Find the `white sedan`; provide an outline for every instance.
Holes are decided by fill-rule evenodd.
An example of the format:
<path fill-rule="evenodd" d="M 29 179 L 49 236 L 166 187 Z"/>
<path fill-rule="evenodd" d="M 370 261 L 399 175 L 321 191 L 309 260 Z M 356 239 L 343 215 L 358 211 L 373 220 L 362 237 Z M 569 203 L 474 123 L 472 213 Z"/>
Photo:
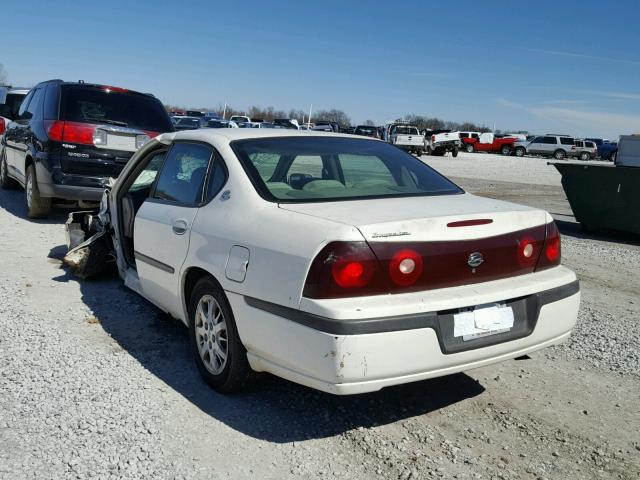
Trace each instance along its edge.
<path fill-rule="evenodd" d="M 162 134 L 139 150 L 107 190 L 99 214 L 73 213 L 66 225 L 71 249 L 65 260 L 79 276 L 95 275 L 113 258 L 126 285 L 188 326 L 196 363 L 206 382 L 222 393 L 239 389 L 251 371 L 265 371 L 310 387 L 337 394 L 354 394 L 466 370 L 517 357 L 567 339 L 575 323 L 581 296 L 575 273 L 560 264 L 560 235 L 548 212 L 519 205 L 472 196 L 410 154 L 381 141 L 348 135 L 264 129 L 208 129 Z"/>

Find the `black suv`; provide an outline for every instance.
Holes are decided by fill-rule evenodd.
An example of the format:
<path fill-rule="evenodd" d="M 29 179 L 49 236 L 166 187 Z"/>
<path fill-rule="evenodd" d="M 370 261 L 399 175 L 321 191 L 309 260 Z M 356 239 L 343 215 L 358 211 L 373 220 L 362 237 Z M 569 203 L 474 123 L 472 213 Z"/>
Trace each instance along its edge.
<path fill-rule="evenodd" d="M 0 186 L 5 189 L 20 185 L 25 188 L 29 218 L 45 217 L 49 212 L 53 198 L 78 201 L 99 201 L 102 195 L 106 178 L 117 176 L 134 152 L 152 137 L 174 130 L 169 117 L 160 101 L 153 96 L 116 87 L 58 80 L 50 80 L 39 84 L 30 90 L 20 107 L 17 118 L 8 125 L 0 147 Z"/>

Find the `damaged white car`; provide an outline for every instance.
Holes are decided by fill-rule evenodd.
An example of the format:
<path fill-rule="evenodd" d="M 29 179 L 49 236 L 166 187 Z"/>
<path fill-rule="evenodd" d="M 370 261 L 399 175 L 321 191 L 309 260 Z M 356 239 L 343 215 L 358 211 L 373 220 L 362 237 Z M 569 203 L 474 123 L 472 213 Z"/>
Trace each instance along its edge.
<path fill-rule="evenodd" d="M 95 275 L 114 260 L 126 285 L 188 326 L 196 363 L 205 380 L 221 393 L 238 390 L 251 370 L 268 372 L 316 389 L 337 394 L 354 394 L 462 371 L 519 356 L 566 340 L 575 324 L 581 294 L 575 273 L 560 265 L 560 235 L 550 215 L 544 211 L 470 195 L 417 159 L 385 142 L 346 135 L 262 129 L 208 129 L 160 135 L 139 150 L 107 190 L 99 213 L 76 212 L 66 222 L 71 250 L 64 261 L 80 276 Z"/>

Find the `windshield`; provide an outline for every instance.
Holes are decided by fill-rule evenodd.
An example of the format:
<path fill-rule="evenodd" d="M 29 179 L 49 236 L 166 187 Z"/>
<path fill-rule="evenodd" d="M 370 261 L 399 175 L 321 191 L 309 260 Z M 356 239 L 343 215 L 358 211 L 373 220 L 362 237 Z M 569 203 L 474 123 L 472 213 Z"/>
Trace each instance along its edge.
<path fill-rule="evenodd" d="M 107 123 L 159 133 L 173 131 L 172 124 L 161 102 L 152 96 L 126 91 L 107 91 L 106 87 L 97 87 L 85 85 L 66 85 L 62 88 L 61 111 L 61 120 L 89 123 Z"/>
<path fill-rule="evenodd" d="M 21 93 L 8 93 L 6 97 L 5 103 L 0 103 L 0 116 L 7 118 L 10 120 L 14 120 L 17 116 L 21 104 L 26 95 Z"/>
<path fill-rule="evenodd" d="M 464 191 L 419 160 L 389 144 L 373 140 L 345 138 L 301 137 L 279 137 L 233 141 L 231 145 L 259 193 L 268 200 L 290 203 L 369 198 L 457 194 Z"/>

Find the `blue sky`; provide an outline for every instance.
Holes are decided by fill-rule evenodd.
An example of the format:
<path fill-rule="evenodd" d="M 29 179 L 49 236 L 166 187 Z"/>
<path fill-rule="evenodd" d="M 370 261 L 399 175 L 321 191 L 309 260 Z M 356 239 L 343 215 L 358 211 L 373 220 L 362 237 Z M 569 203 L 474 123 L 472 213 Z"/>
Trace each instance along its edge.
<path fill-rule="evenodd" d="M 539 133 L 551 132 L 614 137 L 623 133 L 640 132 L 640 1 L 578 1 L 496 2 L 354 1 L 345 0 L 295 1 L 246 0 L 241 2 L 140 0 L 93 2 L 3 0 L 1 59 L 13 85 L 32 85 L 47 78 L 80 79 L 152 92 L 166 103 L 198 106 L 228 103 L 238 109 L 254 105 L 307 109 L 312 102 L 315 109 L 343 108 L 356 123 L 372 118 L 377 124 L 412 112 L 457 121 L 469 120 L 502 129 L 525 129 Z"/>

